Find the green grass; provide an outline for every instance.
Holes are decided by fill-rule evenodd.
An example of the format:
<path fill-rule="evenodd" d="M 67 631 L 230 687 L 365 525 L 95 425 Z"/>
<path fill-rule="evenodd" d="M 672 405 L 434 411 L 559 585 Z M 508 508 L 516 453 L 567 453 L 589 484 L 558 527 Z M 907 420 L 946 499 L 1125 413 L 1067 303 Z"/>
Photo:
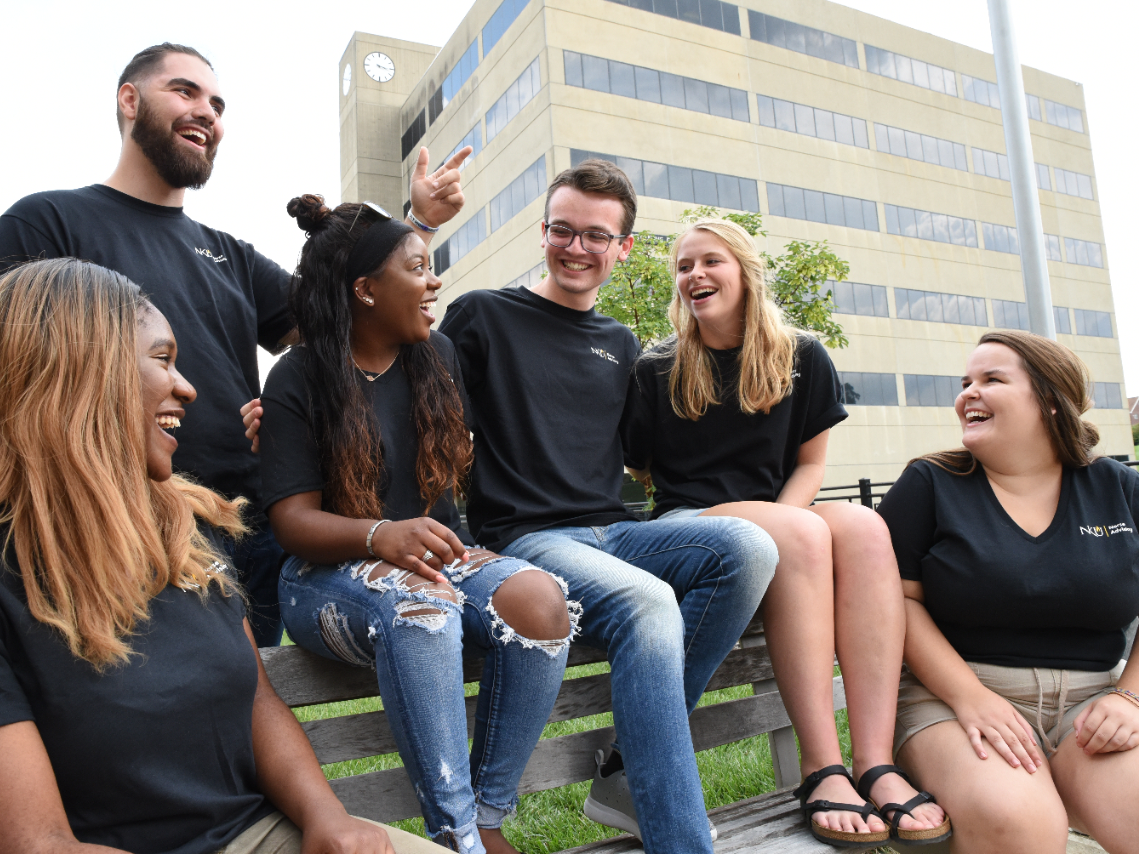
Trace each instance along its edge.
<path fill-rule="evenodd" d="M 591 822 L 581 811 L 591 783 L 584 782 L 523 796 L 516 817 L 505 824 L 503 829 L 508 840 L 524 854 L 547 854 L 615 836 L 619 831 Z M 703 783 L 706 807 L 711 809 L 774 790 L 775 786 L 770 750 L 766 736 L 762 735 L 697 753 L 697 761 Z M 382 707 L 378 697 L 307 707 L 295 710 L 298 719 L 304 721 L 375 711 Z M 397 753 L 325 765 L 326 778 L 332 779 L 403 766 Z M 550 738 L 612 725 L 612 715 L 609 713 L 548 724 L 541 738 Z M 709 705 L 753 695 L 750 685 L 706 693 L 699 705 Z M 850 765 L 849 730 L 845 711 L 839 711 L 836 720 L 845 764 Z M 576 678 L 606 672 L 609 665 L 602 663 L 569 668 L 566 678 Z M 394 822 L 394 826 L 425 837 L 422 818 Z M 477 683 L 464 686 L 468 697 L 477 693 Z"/>

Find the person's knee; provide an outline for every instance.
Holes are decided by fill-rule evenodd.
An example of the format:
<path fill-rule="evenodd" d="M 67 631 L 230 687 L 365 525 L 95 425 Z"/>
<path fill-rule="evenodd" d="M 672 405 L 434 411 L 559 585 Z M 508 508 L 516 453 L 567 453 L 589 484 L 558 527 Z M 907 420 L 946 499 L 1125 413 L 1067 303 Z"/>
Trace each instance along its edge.
<path fill-rule="evenodd" d="M 832 554 L 831 550 L 832 536 L 831 530 L 823 519 L 807 510 L 790 514 L 782 529 L 778 549 L 778 559 L 781 570 L 785 568 L 793 568 L 798 572 L 830 575 L 832 566 Z"/>
<path fill-rule="evenodd" d="M 499 617 L 518 635 L 535 640 L 556 640 L 568 638 L 571 630 L 571 623 L 565 595 L 557 581 L 549 574 L 535 568 L 521 570 L 503 581 L 492 597 L 492 604 Z"/>
<path fill-rule="evenodd" d="M 1065 849 L 1068 831 L 1068 818 L 1062 802 L 1054 792 L 1044 794 L 1039 786 L 1001 786 L 996 788 L 979 786 L 945 798 L 953 805 L 946 808 L 959 834 L 964 838 L 985 840 L 990 844 L 986 850 L 1040 854 L 1058 854 Z"/>
<path fill-rule="evenodd" d="M 394 592 L 397 596 L 395 607 L 398 623 L 434 630 L 439 630 L 445 625 L 448 615 L 463 603 L 461 596 L 449 582 L 433 582 L 408 570 L 401 569 L 385 562 L 381 562 L 363 576 L 365 585 L 374 589 Z"/>
<path fill-rule="evenodd" d="M 755 593 L 756 603 L 766 589 L 781 558 L 780 550 L 771 536 L 757 524 L 746 520 L 732 517 L 708 517 L 716 523 L 715 535 L 726 556 L 730 556 L 738 569 L 733 575 L 741 593 L 751 590 Z"/>

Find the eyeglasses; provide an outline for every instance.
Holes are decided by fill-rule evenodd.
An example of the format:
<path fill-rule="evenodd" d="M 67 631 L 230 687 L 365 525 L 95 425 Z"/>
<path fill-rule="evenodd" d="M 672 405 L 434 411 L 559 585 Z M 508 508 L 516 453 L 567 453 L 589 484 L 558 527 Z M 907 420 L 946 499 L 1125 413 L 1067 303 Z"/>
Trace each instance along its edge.
<path fill-rule="evenodd" d="M 614 238 L 623 239 L 629 235 L 622 234 L 611 234 L 594 230 L 578 231 L 563 225 L 554 225 L 544 222 L 546 239 L 553 246 L 559 248 L 567 248 L 571 246 L 575 237 L 580 237 L 581 248 L 588 252 L 594 254 L 602 254 L 606 252 Z"/>

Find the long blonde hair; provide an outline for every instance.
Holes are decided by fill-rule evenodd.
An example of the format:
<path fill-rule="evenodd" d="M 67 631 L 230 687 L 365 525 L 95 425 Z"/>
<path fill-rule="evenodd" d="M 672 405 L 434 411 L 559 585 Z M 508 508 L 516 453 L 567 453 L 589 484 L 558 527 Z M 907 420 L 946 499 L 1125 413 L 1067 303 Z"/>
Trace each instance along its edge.
<path fill-rule="evenodd" d="M 99 669 L 129 659 L 128 635 L 149 615 L 149 602 L 168 585 L 196 591 L 204 599 L 212 581 L 227 595 L 238 588 L 213 565 L 223 559 L 197 528 L 197 518 L 235 535 L 243 531 L 239 504 L 176 476 L 162 484 L 147 478 L 145 431 L 150 417 L 143 410 L 136 344 L 139 315 L 151 306 L 126 277 L 93 264 L 72 259 L 52 259 L 23 264 L 0 277 L 0 524 L 8 525 L 3 554 L 13 547 L 31 616 L 61 633 L 71 652 Z"/>
<path fill-rule="evenodd" d="M 700 219 L 688 226 L 674 242 L 670 260 L 670 268 L 675 280 L 680 243 L 696 230 L 709 232 L 719 238 L 739 262 L 744 293 L 744 335 L 739 359 L 740 371 L 738 397 L 741 410 L 747 414 L 766 413 L 790 393 L 796 346 L 796 331 L 786 324 L 781 310 L 770 297 L 766 288 L 766 266 L 747 231 L 735 222 L 718 219 Z M 669 317 L 676 332 L 675 338 L 663 345 L 663 355 L 675 355 L 668 383 L 673 410 L 681 419 L 698 420 L 710 406 L 719 404 L 712 358 L 700 336 L 697 321 L 681 297 L 678 285 L 669 308 Z"/>

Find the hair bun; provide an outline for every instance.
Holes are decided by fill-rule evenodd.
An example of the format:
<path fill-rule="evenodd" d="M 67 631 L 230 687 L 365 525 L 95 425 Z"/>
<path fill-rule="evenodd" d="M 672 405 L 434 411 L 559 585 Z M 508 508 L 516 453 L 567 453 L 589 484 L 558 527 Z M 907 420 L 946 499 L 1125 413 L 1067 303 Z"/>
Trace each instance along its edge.
<path fill-rule="evenodd" d="M 318 229 L 322 222 L 333 212 L 324 203 L 323 196 L 312 194 L 306 194 L 290 200 L 287 205 L 287 211 L 289 215 L 297 220 L 297 224 L 303 231 L 310 233 Z"/>

